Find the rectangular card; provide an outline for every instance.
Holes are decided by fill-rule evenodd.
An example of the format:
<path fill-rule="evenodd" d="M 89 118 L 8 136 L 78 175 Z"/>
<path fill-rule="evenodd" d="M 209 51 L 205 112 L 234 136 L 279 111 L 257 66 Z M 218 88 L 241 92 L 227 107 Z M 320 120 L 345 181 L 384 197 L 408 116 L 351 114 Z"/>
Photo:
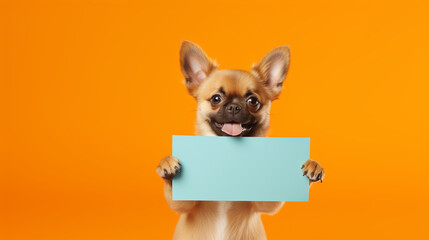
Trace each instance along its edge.
<path fill-rule="evenodd" d="M 302 172 L 301 167 L 304 162 L 309 159 L 310 151 L 310 138 L 280 138 L 258 137 L 232 137 L 198 136 L 173 136 L 173 156 L 177 157 L 182 165 L 182 171 L 173 178 L 173 200 L 248 201 L 308 201 L 309 191 L 309 180 Z"/>

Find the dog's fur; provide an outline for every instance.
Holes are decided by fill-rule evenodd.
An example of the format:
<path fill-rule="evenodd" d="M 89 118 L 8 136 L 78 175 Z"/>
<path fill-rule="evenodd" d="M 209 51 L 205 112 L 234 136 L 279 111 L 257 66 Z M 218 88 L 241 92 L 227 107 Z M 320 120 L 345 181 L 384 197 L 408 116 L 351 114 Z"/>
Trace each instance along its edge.
<path fill-rule="evenodd" d="M 186 80 L 186 86 L 190 94 L 196 99 L 198 104 L 197 111 L 196 131 L 198 135 L 211 136 L 265 136 L 269 125 L 269 121 L 271 101 L 275 100 L 279 95 L 289 67 L 290 55 L 288 46 L 283 46 L 276 48 L 270 52 L 257 64 L 253 66 L 251 72 L 236 70 L 219 70 L 216 63 L 207 57 L 201 48 L 189 41 L 184 41 L 181 46 L 180 55 L 181 70 Z M 164 193 L 169 206 L 175 211 L 181 215 L 175 231 L 174 239 L 183 240 L 212 240 L 267 239 L 260 216 L 261 213 L 274 214 L 282 207 L 283 202 L 228 202 L 206 201 L 172 201 L 172 179 L 181 168 L 179 160 L 173 156 L 167 156 L 160 163 L 157 169 L 158 174 L 165 180 Z M 302 167 L 303 173 L 309 178 L 310 183 L 323 180 L 324 174 L 323 168 L 316 162 L 309 159 Z"/>

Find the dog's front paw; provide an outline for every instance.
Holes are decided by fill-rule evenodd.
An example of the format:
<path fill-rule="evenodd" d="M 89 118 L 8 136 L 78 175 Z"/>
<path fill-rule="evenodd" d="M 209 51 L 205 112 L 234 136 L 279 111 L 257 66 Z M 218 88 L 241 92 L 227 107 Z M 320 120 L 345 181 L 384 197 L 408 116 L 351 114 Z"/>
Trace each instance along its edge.
<path fill-rule="evenodd" d="M 320 164 L 317 162 L 310 159 L 308 159 L 302 166 L 303 175 L 306 175 L 310 181 L 310 183 L 319 181 L 322 182 L 325 175 L 324 171 Z"/>
<path fill-rule="evenodd" d="M 161 161 L 156 170 L 159 176 L 166 180 L 171 180 L 176 174 L 180 172 L 181 168 L 181 165 L 179 161 L 176 157 L 172 156 L 168 156 L 161 160 Z"/>

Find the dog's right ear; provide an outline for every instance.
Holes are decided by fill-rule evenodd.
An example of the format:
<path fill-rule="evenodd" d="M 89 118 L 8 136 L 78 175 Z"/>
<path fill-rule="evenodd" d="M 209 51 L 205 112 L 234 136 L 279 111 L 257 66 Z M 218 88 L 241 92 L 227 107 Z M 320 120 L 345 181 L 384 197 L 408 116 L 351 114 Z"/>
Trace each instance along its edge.
<path fill-rule="evenodd" d="M 212 71 L 216 69 L 217 67 L 216 63 L 210 59 L 198 45 L 189 41 L 183 41 L 181 45 L 180 52 L 180 58 L 181 70 L 186 80 L 186 86 L 189 92 L 192 96 L 196 97 L 196 92 L 201 83 L 210 75 Z"/>

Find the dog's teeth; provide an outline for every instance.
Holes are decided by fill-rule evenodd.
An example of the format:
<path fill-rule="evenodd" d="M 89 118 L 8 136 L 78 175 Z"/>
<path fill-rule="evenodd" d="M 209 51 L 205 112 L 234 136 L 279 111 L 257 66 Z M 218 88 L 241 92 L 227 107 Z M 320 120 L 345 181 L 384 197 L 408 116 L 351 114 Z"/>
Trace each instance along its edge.
<path fill-rule="evenodd" d="M 248 128 L 242 127 L 242 131 L 247 131 L 251 129 L 252 128 Z"/>

